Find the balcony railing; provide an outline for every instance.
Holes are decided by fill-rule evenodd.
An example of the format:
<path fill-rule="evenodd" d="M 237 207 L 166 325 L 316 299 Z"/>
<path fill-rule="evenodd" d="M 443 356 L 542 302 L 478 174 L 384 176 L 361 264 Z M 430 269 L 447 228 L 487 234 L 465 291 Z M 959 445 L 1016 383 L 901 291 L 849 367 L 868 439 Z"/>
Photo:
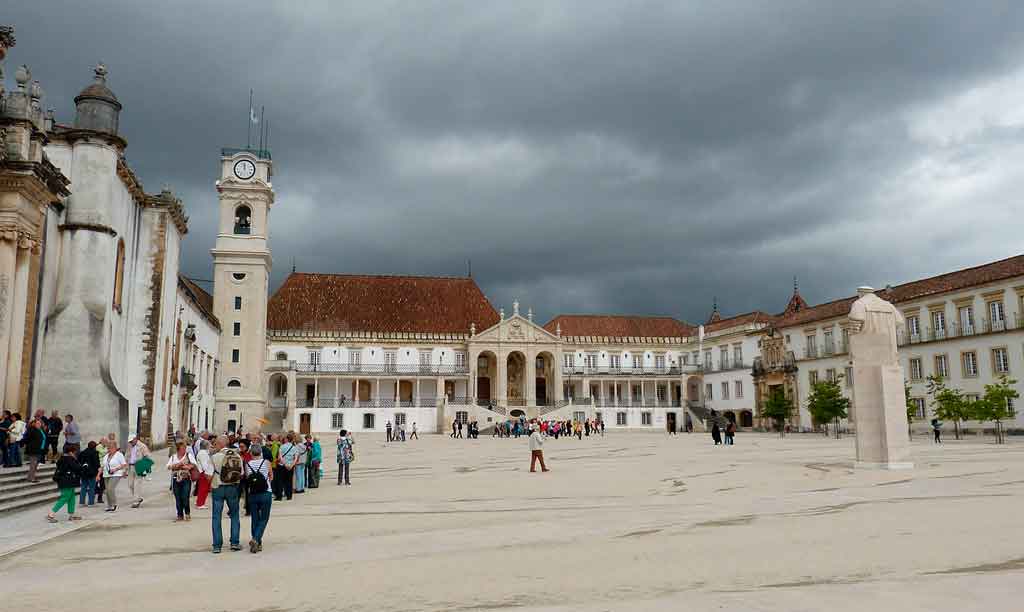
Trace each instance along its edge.
<path fill-rule="evenodd" d="M 695 373 L 700 371 L 699 366 L 687 365 L 681 366 L 649 367 L 628 367 L 614 368 L 606 366 L 563 366 L 563 376 L 600 376 L 604 375 L 611 376 L 679 376 L 685 373 Z"/>
<path fill-rule="evenodd" d="M 818 351 L 816 345 L 809 345 L 805 347 L 804 354 L 804 358 L 811 359 L 818 357 Z"/>
<path fill-rule="evenodd" d="M 1018 330 L 1024 328 L 1024 320 L 1020 314 L 1016 314 L 1012 319 L 1006 318 L 991 320 L 983 317 L 980 322 L 972 321 L 965 324 L 959 321 L 949 323 L 945 328 L 935 328 L 929 327 L 915 334 L 906 329 L 900 331 L 898 335 L 898 342 L 900 346 L 987 334 Z"/>
<path fill-rule="evenodd" d="M 298 363 L 292 362 L 296 371 L 300 373 L 345 374 L 368 374 L 388 376 L 404 375 L 419 376 L 468 375 L 470 369 L 465 365 L 443 364 L 424 365 L 410 364 L 343 364 L 321 363 Z"/>
<path fill-rule="evenodd" d="M 718 367 L 714 367 L 704 370 L 705 373 L 721 372 L 739 370 L 751 368 L 750 364 L 747 364 L 742 361 L 729 360 L 723 363 L 719 363 Z"/>

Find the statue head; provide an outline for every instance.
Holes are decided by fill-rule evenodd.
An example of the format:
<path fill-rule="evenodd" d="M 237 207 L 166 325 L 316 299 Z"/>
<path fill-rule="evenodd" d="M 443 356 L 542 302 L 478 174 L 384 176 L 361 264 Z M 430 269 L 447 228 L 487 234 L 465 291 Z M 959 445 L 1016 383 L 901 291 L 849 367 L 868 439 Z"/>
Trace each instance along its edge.
<path fill-rule="evenodd" d="M 861 286 L 857 288 L 857 296 L 862 297 L 869 294 L 873 294 L 875 290 L 869 286 Z"/>

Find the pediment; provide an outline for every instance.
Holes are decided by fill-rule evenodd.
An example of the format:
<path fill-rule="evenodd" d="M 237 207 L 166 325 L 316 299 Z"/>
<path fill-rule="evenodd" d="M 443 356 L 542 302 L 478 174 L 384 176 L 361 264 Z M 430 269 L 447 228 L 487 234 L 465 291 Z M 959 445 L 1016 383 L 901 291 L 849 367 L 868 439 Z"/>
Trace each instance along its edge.
<path fill-rule="evenodd" d="M 514 315 L 473 336 L 470 342 L 495 343 L 558 343 L 560 339 L 532 321 L 519 315 Z"/>

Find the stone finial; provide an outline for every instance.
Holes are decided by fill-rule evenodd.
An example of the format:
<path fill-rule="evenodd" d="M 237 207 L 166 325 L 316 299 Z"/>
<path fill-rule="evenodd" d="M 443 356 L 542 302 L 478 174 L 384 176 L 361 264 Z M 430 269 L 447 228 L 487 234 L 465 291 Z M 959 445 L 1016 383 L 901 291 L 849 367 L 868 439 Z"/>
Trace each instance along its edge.
<path fill-rule="evenodd" d="M 504 321 L 505 319 L 505 311 L 503 307 L 499 309 L 499 316 L 501 321 Z"/>
<path fill-rule="evenodd" d="M 23 64 L 17 68 L 15 72 L 15 79 L 19 90 L 24 91 L 31 78 L 31 72 L 28 66 Z"/>
<path fill-rule="evenodd" d="M 96 81 L 105 82 L 108 71 L 104 63 L 101 61 L 97 63 L 94 69 L 94 73 Z"/>
<path fill-rule="evenodd" d="M 533 322 L 533 314 L 532 307 L 530 307 L 529 309 L 528 307 L 527 317 L 530 322 Z"/>
<path fill-rule="evenodd" d="M 476 330 L 475 323 L 471 323 L 470 330 L 470 337 L 474 337 L 476 332 Z"/>
<path fill-rule="evenodd" d="M 562 330 L 559 322 L 556 325 L 556 336 L 560 338 L 562 334 Z"/>
<path fill-rule="evenodd" d="M 513 316 L 518 316 L 519 314 L 519 308 L 520 304 L 519 304 L 518 300 L 514 300 L 513 303 Z"/>

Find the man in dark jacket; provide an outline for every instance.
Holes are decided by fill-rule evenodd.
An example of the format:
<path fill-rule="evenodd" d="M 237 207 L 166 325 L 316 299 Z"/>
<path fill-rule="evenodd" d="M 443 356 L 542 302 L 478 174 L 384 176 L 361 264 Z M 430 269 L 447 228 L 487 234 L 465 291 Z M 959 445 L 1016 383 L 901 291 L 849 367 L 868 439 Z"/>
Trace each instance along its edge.
<path fill-rule="evenodd" d="M 3 467 L 10 467 L 13 465 L 10 459 L 8 447 L 9 445 L 9 439 L 10 429 L 13 422 L 12 413 L 8 410 L 4 410 L 2 414 L 2 419 L 0 419 L 0 453 L 2 453 Z"/>
<path fill-rule="evenodd" d="M 27 480 L 34 483 L 38 482 L 36 473 L 39 463 L 43 460 L 46 450 L 46 434 L 44 429 L 45 425 L 40 419 L 36 418 L 29 425 L 24 438 L 24 451 L 29 463 L 29 467 Z"/>
<path fill-rule="evenodd" d="M 100 457 L 96 447 L 96 441 L 90 441 L 87 448 L 81 451 L 78 456 L 78 461 L 81 467 L 81 487 L 79 497 L 79 504 L 83 506 L 94 506 L 97 488 L 96 477 L 99 471 L 100 463 Z"/>
<path fill-rule="evenodd" d="M 52 413 L 50 418 L 44 420 L 47 437 L 48 456 L 51 456 L 55 462 L 61 455 L 58 444 L 60 435 L 64 427 L 63 421 L 56 409 Z"/>

